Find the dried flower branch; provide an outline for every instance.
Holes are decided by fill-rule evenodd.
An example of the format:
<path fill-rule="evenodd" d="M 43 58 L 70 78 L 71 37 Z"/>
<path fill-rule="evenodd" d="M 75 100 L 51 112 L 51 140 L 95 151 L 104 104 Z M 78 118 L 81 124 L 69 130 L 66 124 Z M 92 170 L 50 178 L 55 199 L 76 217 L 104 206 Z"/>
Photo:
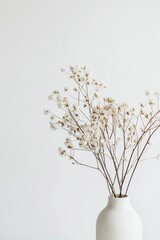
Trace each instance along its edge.
<path fill-rule="evenodd" d="M 46 109 L 44 113 L 50 116 L 50 126 L 52 130 L 62 129 L 68 133 L 68 137 L 64 141 L 65 148 L 59 148 L 59 152 L 61 156 L 66 156 L 75 164 L 91 168 L 98 171 L 102 174 L 106 181 L 108 189 L 110 195 L 116 197 L 121 197 L 127 195 L 130 184 L 139 163 L 143 160 L 142 157 L 146 152 L 151 143 L 151 139 L 160 127 L 160 120 L 159 93 L 155 92 L 152 96 L 149 91 L 144 92 L 147 100 L 146 103 L 141 103 L 137 112 L 134 108 L 130 108 L 126 103 L 117 103 L 114 98 L 107 97 L 103 97 L 102 90 L 106 90 L 106 85 L 92 78 L 86 67 L 72 67 L 72 65 L 67 73 L 63 68 L 61 71 L 68 74 L 69 77 L 73 83 L 73 88 L 64 87 L 63 94 L 56 90 L 52 92 L 48 99 L 55 102 L 58 108 L 63 113 L 59 116 Z M 95 160 L 95 164 L 90 164 L 78 160 L 77 155 L 77 151 L 86 151 L 92 154 Z M 159 153 L 156 158 L 159 159 Z"/>

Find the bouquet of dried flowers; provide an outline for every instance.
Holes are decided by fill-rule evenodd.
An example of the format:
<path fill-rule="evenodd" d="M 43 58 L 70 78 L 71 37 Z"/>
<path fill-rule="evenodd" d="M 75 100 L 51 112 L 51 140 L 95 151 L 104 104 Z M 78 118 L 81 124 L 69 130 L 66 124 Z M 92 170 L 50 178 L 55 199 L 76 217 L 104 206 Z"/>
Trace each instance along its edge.
<path fill-rule="evenodd" d="M 128 191 L 131 181 L 139 163 L 144 159 L 142 157 L 148 149 L 151 143 L 151 139 L 156 132 L 160 127 L 160 116 L 159 95 L 156 91 L 153 95 L 149 91 L 144 92 L 147 99 L 146 103 L 140 103 L 139 109 L 131 108 L 125 103 L 119 103 L 113 98 L 103 96 L 103 91 L 106 92 L 106 85 L 96 80 L 91 77 L 87 68 L 85 67 L 73 67 L 71 66 L 68 71 L 61 69 L 62 73 L 67 73 L 74 86 L 70 88 L 65 87 L 62 93 L 56 90 L 52 92 L 48 99 L 54 101 L 58 107 L 57 116 L 56 111 L 45 110 L 44 113 L 50 116 L 50 126 L 52 130 L 61 129 L 67 132 L 66 138 L 64 141 L 64 148 L 60 147 L 59 150 L 60 155 L 68 157 L 72 162 L 74 164 L 87 167 L 99 171 L 103 176 L 106 182 L 110 196 L 119 197 L 127 196 Z M 83 151 L 88 152 L 94 156 L 94 160 L 89 158 L 87 162 L 80 159 L 80 154 L 76 154 Z M 158 155 L 154 158 L 159 158 L 159 153 Z"/>

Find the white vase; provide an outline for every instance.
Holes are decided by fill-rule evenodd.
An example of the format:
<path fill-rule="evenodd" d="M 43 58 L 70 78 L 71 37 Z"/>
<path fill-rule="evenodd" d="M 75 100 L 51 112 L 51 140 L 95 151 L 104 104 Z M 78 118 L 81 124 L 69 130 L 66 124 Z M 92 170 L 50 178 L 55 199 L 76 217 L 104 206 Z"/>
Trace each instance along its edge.
<path fill-rule="evenodd" d="M 107 207 L 102 210 L 99 215 L 97 219 L 96 228 L 96 240 L 142 240 L 142 227 L 141 220 L 137 212 L 132 208 L 130 204 L 129 197 L 119 198 L 108 197 L 108 203 Z"/>

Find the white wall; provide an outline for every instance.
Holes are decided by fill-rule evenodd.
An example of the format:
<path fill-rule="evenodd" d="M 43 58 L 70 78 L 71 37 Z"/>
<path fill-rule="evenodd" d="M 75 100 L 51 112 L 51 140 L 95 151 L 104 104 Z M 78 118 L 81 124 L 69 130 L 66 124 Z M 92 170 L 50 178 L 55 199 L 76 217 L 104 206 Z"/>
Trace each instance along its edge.
<path fill-rule="evenodd" d="M 132 104 L 136 104 L 143 99 L 143 92 L 147 89 L 160 91 L 160 2 L 155 0 L 145 1 L 141 0 L 135 1 L 85 0 L 0 0 L 0 117 L 0 240 L 70 240 L 95 239 L 95 221 L 99 212 L 107 203 L 105 184 L 100 176 L 90 170 L 72 166 L 67 159 L 60 158 L 57 151 L 57 147 L 62 144 L 62 134 L 58 132 L 54 135 L 49 128 L 48 120 L 43 114 L 43 109 L 48 106 L 47 97 L 53 89 L 63 87 L 66 83 L 59 72 L 59 68 L 77 64 L 82 65 L 86 64 L 96 78 L 105 82 L 109 85 L 111 93 L 119 99 L 124 100 Z M 130 195 L 132 205 L 140 214 L 143 222 L 144 240 L 160 240 L 160 230 L 159 226 L 160 218 L 160 166 L 159 162 L 151 160 L 141 165 L 131 186 Z M 158 137 L 150 153 L 154 154 L 160 151 Z"/>

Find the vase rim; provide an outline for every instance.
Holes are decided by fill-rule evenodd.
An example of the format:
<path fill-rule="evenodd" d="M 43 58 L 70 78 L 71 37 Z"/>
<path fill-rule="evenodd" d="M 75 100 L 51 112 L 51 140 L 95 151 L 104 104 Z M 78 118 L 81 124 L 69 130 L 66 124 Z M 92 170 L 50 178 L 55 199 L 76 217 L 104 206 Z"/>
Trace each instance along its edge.
<path fill-rule="evenodd" d="M 110 197 L 109 195 L 108 200 L 108 204 L 107 205 L 111 207 L 119 207 L 117 208 L 121 207 L 120 208 L 126 207 L 130 205 L 130 200 L 128 196 L 122 197 L 120 198 L 116 197 L 118 198 L 114 197 Z"/>
<path fill-rule="evenodd" d="M 117 200 L 124 199 L 129 199 L 129 196 L 127 195 L 122 195 L 122 197 L 118 197 L 108 196 L 109 199 L 113 199 Z"/>

